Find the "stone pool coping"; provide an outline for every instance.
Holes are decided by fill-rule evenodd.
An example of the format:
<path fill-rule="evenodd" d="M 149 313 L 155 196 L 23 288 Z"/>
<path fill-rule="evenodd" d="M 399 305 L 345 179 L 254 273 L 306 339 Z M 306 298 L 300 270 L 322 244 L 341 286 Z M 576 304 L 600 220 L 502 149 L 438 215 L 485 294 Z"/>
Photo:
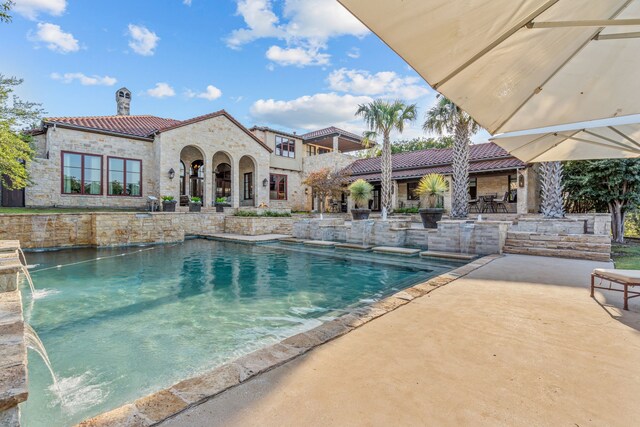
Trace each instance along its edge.
<path fill-rule="evenodd" d="M 192 378 L 182 381 L 167 388 L 105 413 L 81 422 L 77 426 L 85 427 L 128 426 L 152 426 L 176 415 L 191 407 L 196 406 L 216 396 L 225 391 L 292 360 L 323 344 L 341 336 L 363 325 L 478 269 L 503 255 L 487 255 L 455 269 L 403 290 L 367 306 L 361 307 L 308 331 L 290 337 L 278 343 L 255 351 L 214 369 Z"/>

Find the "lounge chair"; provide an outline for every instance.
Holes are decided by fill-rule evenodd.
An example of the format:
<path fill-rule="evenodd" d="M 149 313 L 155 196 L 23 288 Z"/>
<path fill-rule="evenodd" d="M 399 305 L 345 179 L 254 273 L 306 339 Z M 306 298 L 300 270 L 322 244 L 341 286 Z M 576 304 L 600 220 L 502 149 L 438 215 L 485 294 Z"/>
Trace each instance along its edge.
<path fill-rule="evenodd" d="M 597 289 L 609 290 L 624 293 L 624 304 L 623 309 L 628 311 L 628 300 L 632 298 L 640 297 L 640 292 L 634 291 L 629 291 L 628 287 L 640 286 L 640 270 L 627 270 L 607 269 L 595 268 L 591 275 L 591 297 L 594 297 L 594 290 Z M 603 281 L 609 281 L 609 287 L 603 286 L 596 286 L 595 281 L 596 278 L 600 279 L 599 285 L 601 285 Z M 612 287 L 613 283 L 619 284 L 623 286 L 623 289 L 616 289 Z"/>

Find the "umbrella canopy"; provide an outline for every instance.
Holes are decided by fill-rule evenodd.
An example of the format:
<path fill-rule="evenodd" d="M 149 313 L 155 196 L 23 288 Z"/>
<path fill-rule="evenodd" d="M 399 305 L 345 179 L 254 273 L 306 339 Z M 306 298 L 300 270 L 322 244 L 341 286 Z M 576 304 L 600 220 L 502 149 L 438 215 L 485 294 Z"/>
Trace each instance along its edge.
<path fill-rule="evenodd" d="M 640 79 L 637 75 L 640 64 L 640 0 L 342 0 L 338 0 L 405 60 L 434 88 L 446 96 L 469 114 L 492 134 L 636 114 L 640 112 Z"/>
<path fill-rule="evenodd" d="M 616 158 L 635 158 L 640 157 L 640 123 L 634 123 L 612 126 L 604 126 L 588 128 L 578 128 L 521 135 L 503 135 L 492 138 L 491 141 L 498 145 L 520 160 L 530 163 L 554 161 L 603 159 Z"/>

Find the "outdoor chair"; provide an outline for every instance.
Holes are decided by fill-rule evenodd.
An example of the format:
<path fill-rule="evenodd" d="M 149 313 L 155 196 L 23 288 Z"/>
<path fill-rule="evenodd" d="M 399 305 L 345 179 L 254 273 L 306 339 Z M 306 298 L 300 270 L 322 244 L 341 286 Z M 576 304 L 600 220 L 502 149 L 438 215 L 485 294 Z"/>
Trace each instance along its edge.
<path fill-rule="evenodd" d="M 494 201 L 495 205 L 496 211 L 503 210 L 501 211 L 508 214 L 508 210 L 507 205 L 509 196 L 509 192 L 505 192 L 505 193 L 502 199 Z"/>
<path fill-rule="evenodd" d="M 624 302 L 623 309 L 628 311 L 628 300 L 633 298 L 640 297 L 640 292 L 634 291 L 630 291 L 628 287 L 640 286 L 640 270 L 627 270 L 607 269 L 595 268 L 591 275 L 591 297 L 594 297 L 594 290 L 599 289 L 608 290 L 616 292 L 622 292 L 624 295 Z M 617 289 L 612 286 L 614 283 L 622 285 L 623 289 Z M 603 281 L 608 281 L 610 286 L 601 286 Z M 596 286 L 595 281 L 596 279 L 600 279 L 600 283 Z"/>
<path fill-rule="evenodd" d="M 480 208 L 479 201 L 478 199 L 472 199 L 468 201 L 469 205 L 469 212 L 471 212 L 474 208 L 476 213 L 480 213 L 481 212 Z"/>
<path fill-rule="evenodd" d="M 496 212 L 494 200 L 496 196 L 494 195 L 482 195 L 484 196 L 480 196 L 480 198 L 482 206 L 482 212 L 489 212 L 494 213 Z"/>

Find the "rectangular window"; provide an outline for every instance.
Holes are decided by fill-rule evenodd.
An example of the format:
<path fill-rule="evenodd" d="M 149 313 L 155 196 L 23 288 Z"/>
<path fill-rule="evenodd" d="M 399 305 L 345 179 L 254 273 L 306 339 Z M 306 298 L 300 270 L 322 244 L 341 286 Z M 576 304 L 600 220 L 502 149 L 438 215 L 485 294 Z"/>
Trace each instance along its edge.
<path fill-rule="evenodd" d="M 474 200 L 477 199 L 477 178 L 473 177 L 475 178 L 469 178 L 469 193 L 470 199 Z"/>
<path fill-rule="evenodd" d="M 307 150 L 308 156 L 315 156 L 316 154 L 316 146 L 311 145 L 307 145 Z"/>
<path fill-rule="evenodd" d="M 141 186 L 141 172 L 142 166 L 140 160 L 112 157 L 108 157 L 108 195 L 113 196 L 133 196 L 138 197 L 142 195 Z"/>
<path fill-rule="evenodd" d="M 295 141 L 296 140 L 277 135 L 275 137 L 275 154 L 279 156 L 287 157 L 291 158 L 295 158 Z"/>
<path fill-rule="evenodd" d="M 102 195 L 102 157 L 100 156 L 76 153 L 62 152 L 62 194 Z"/>
<path fill-rule="evenodd" d="M 508 178 L 508 192 L 509 190 L 508 198 L 508 202 L 512 203 L 516 203 L 517 201 L 517 197 L 518 181 L 517 174 L 515 175 L 509 175 Z"/>
<path fill-rule="evenodd" d="M 270 200 L 287 200 L 287 175 L 270 174 Z"/>
<path fill-rule="evenodd" d="M 411 182 L 407 183 L 407 200 L 419 200 L 420 198 L 419 196 L 415 194 L 415 191 L 418 185 L 418 182 Z"/>
<path fill-rule="evenodd" d="M 320 154 L 330 153 L 332 151 L 331 149 L 323 148 L 318 148 L 317 153 Z"/>
<path fill-rule="evenodd" d="M 248 200 L 253 199 L 253 174 L 254 173 L 250 172 L 244 174 L 244 200 Z"/>

